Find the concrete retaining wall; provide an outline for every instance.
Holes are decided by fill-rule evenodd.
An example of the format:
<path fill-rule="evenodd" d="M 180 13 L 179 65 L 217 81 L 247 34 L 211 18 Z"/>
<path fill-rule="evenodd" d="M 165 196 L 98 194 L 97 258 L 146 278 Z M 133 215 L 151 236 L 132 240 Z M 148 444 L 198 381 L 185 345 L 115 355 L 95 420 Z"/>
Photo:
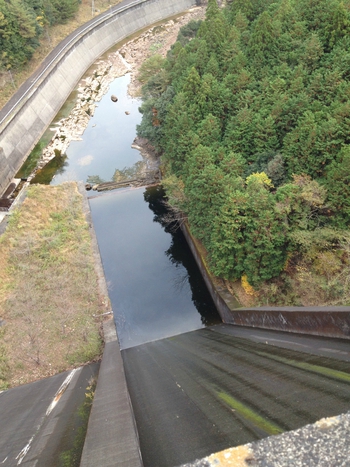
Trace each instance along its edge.
<path fill-rule="evenodd" d="M 272 308 L 266 307 L 260 308 L 231 310 L 229 318 L 226 322 L 230 324 L 268 329 L 321 336 L 350 339 L 350 314 L 349 307 L 274 307 Z"/>
<path fill-rule="evenodd" d="M 193 239 L 186 226 L 182 226 L 182 230 L 194 256 L 214 302 L 224 323 L 242 326 L 254 327 L 281 331 L 330 337 L 350 339 L 350 307 L 271 307 L 249 308 L 242 308 L 239 304 L 225 288 L 219 285 L 214 283 L 203 261 L 202 257 L 195 244 Z"/>
<path fill-rule="evenodd" d="M 197 248 L 193 239 L 186 225 L 182 224 L 181 228 L 193 255 L 200 270 L 203 278 L 211 295 L 215 305 L 219 313 L 221 318 L 224 323 L 230 323 L 231 315 L 231 310 L 239 307 L 239 302 L 235 300 L 233 296 L 224 288 L 219 286 L 218 284 L 214 284 L 209 272 L 204 263 L 201 255 Z"/>
<path fill-rule="evenodd" d="M 52 52 L 39 71 L 24 84 L 9 103 L 0 113 L 0 195 L 2 195 L 11 180 L 21 166 L 86 70 L 95 62 L 98 57 L 114 45 L 141 29 L 159 21 L 185 11 L 195 4 L 196 0 L 139 0 L 131 2 L 127 0 L 91 21 L 72 34 Z"/>

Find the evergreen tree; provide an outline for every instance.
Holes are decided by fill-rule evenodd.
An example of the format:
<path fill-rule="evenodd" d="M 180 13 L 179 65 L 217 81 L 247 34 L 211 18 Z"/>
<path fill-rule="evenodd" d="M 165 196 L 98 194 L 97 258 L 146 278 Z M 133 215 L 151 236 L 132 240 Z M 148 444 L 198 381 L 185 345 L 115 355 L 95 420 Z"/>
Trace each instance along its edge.
<path fill-rule="evenodd" d="M 287 254 L 297 257 L 299 253 L 315 258 L 318 251 L 325 252 L 329 245 L 339 243 L 350 223 L 350 211 L 348 187 L 350 130 L 350 70 L 349 0 L 234 0 L 225 10 L 218 8 L 216 0 L 209 0 L 206 18 L 190 41 L 181 38 L 181 44 L 175 44 L 157 73 L 166 72 L 174 94 L 166 105 L 160 106 L 164 93 L 151 104 L 162 109 L 159 129 L 150 132 L 159 142 L 170 178 L 176 175 L 176 186 L 181 186 L 181 204 L 188 217 L 191 231 L 202 240 L 208 251 L 212 271 L 221 277 L 238 280 L 244 275 L 254 287 L 279 275 L 285 266 Z M 152 118 L 152 106 L 146 116 Z"/>
<path fill-rule="evenodd" d="M 325 182 L 328 194 L 327 199 L 330 208 L 333 214 L 332 219 L 332 223 L 341 228 L 348 228 L 350 221 L 350 146 L 346 145 L 342 149 L 338 154 L 335 160 L 330 165 L 327 171 Z"/>
<path fill-rule="evenodd" d="M 39 45 L 39 38 L 45 26 L 54 24 L 64 22 L 76 12 L 78 7 L 78 0 L 0 0 L 0 67 L 4 69 L 21 68 L 30 60 L 35 50 Z"/>

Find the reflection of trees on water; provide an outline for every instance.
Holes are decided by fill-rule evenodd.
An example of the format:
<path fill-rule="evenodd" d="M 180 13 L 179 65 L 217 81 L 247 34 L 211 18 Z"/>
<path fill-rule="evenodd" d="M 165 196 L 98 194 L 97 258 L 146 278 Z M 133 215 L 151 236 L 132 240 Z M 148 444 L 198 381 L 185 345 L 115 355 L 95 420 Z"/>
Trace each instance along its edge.
<path fill-rule="evenodd" d="M 122 170 L 116 169 L 112 178 L 112 180 L 116 182 L 120 182 L 140 177 L 142 174 L 146 169 L 146 165 L 144 161 L 137 161 L 134 165 L 130 167 L 126 167 Z"/>
<path fill-rule="evenodd" d="M 165 202 L 165 193 L 163 188 L 159 185 L 155 187 L 148 187 L 144 193 L 144 199 L 149 204 L 149 208 L 154 212 L 154 222 L 160 223 L 166 232 L 172 235 L 172 241 L 170 246 L 165 253 L 173 264 L 177 267 L 183 266 L 187 272 L 186 276 L 192 292 L 192 300 L 194 304 L 201 316 L 202 323 L 207 326 L 218 323 L 220 319 L 214 304 L 209 293 L 190 249 L 185 238 L 180 229 L 175 228 L 175 221 L 173 224 L 169 223 L 169 212 Z"/>
<path fill-rule="evenodd" d="M 96 185 L 100 184 L 105 183 L 105 180 L 103 179 L 98 175 L 89 175 L 87 178 L 87 183 L 88 183 L 92 185 Z"/>
<path fill-rule="evenodd" d="M 45 184 L 49 185 L 55 176 L 63 174 L 68 166 L 67 156 L 66 154 L 60 155 L 62 154 L 57 154 L 54 158 L 49 161 L 43 168 L 39 170 L 33 178 L 31 182 L 33 184 L 37 183 L 41 184 Z"/>
<path fill-rule="evenodd" d="M 132 179 L 141 177 L 145 172 L 147 168 L 145 161 L 138 161 L 130 167 L 125 167 L 122 169 L 116 169 L 111 180 L 118 183 L 119 182 L 127 181 Z M 107 182 L 98 175 L 89 175 L 87 178 L 87 183 L 94 185 L 101 184 Z"/>

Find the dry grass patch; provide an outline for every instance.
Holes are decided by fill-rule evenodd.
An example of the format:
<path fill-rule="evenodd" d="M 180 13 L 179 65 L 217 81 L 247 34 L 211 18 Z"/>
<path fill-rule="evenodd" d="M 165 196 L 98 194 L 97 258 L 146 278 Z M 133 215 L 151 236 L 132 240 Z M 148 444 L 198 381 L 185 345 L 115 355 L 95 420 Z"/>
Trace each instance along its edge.
<path fill-rule="evenodd" d="M 99 296 L 90 235 L 82 207 L 82 198 L 75 183 L 68 183 L 55 187 L 35 185 L 29 188 L 27 197 L 21 206 L 11 217 L 5 233 L 0 237 L 0 318 L 3 322 L 0 337 L 0 387 L 14 386 L 45 377 L 98 358 L 101 353 L 102 343 L 99 331 L 100 325 L 93 316 L 101 314 L 106 310 L 105 297 Z"/>

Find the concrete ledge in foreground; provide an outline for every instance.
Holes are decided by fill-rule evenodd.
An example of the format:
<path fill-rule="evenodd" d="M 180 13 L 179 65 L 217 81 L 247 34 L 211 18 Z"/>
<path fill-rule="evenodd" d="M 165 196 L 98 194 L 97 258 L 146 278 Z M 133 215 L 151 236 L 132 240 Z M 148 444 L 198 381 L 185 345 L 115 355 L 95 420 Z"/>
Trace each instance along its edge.
<path fill-rule="evenodd" d="M 350 467 L 349 441 L 350 437 L 350 411 L 348 413 L 334 417 L 326 418 L 297 430 L 266 438 L 257 442 L 225 450 L 194 462 L 183 465 L 182 467 L 227 467 L 231 466 L 238 467 Z"/>
<path fill-rule="evenodd" d="M 105 346 L 92 408 L 89 420 L 87 433 L 83 450 L 80 467 L 143 467 L 137 431 L 125 378 L 123 363 L 117 338 L 113 319 L 104 323 Z"/>

